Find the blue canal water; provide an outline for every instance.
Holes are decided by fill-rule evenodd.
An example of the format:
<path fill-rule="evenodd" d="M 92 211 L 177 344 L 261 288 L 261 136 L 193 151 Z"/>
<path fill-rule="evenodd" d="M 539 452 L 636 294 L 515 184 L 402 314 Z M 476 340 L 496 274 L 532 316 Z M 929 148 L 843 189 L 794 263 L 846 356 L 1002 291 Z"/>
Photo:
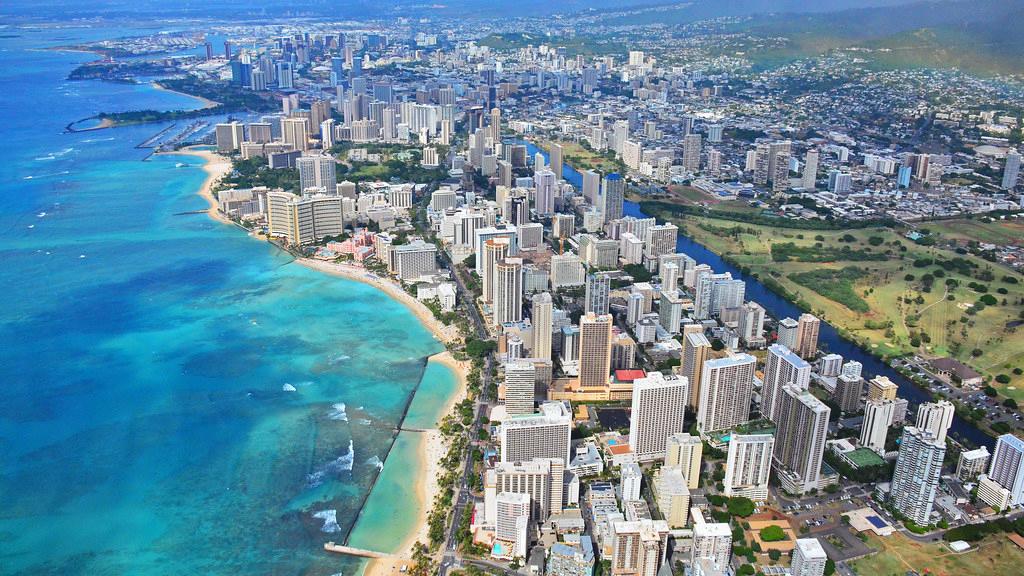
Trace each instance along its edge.
<path fill-rule="evenodd" d="M 345 535 L 387 456 L 395 427 L 426 368 L 426 357 L 444 349 L 407 309 L 369 286 L 320 274 L 293 263 L 288 254 L 206 217 L 206 203 L 195 193 L 206 176 L 193 156 L 155 156 L 143 162 L 149 151 L 134 148 L 165 125 L 149 125 L 65 134 L 65 124 L 103 111 L 195 108 L 195 100 L 142 85 L 64 80 L 70 71 L 93 55 L 45 50 L 52 46 L 152 31 L 71 27 L 57 28 L 6 28 L 0 43 L 0 117 L 5 155 L 0 167 L 0 283 L 5 288 L 0 313 L 0 575 L 110 575 L 279 574 L 321 576 L 357 571 L 359 563 L 323 553 L 322 544 Z M 388 464 L 403 467 L 400 454 Z"/>
<path fill-rule="evenodd" d="M 798 307 L 769 289 L 752 276 L 741 272 L 739 268 L 727 262 L 721 257 L 689 237 L 681 235 L 677 239 L 677 251 L 689 255 L 699 262 L 709 265 L 717 272 L 731 272 L 733 277 L 743 279 L 746 284 L 745 298 L 758 302 L 769 314 L 778 319 L 789 317 L 796 318 L 803 312 Z M 931 394 L 913 383 L 877 357 L 867 352 L 855 344 L 841 337 L 829 323 L 822 322 L 819 334 L 819 341 L 822 348 L 841 355 L 847 360 L 855 360 L 862 363 L 865 377 L 869 379 L 875 376 L 886 376 L 899 386 L 899 396 L 906 399 L 913 405 L 931 400 Z M 992 447 L 995 440 L 976 427 L 955 417 L 950 434 L 975 445 Z M 582 186 L 582 175 L 566 163 L 563 168 L 563 177 L 576 187 Z M 626 201 L 623 214 L 637 217 L 649 217 L 642 212 L 638 203 Z M 515 141 L 520 144 L 526 144 L 529 157 L 540 151 L 550 161 L 546 152 L 527 141 Z"/>

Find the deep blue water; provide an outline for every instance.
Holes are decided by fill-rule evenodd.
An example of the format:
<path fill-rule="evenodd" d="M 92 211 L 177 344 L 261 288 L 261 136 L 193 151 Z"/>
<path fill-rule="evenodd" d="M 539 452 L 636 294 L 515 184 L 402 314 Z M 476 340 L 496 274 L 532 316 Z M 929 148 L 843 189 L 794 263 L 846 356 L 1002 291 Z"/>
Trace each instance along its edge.
<path fill-rule="evenodd" d="M 159 156 L 142 162 L 148 151 L 133 148 L 163 126 L 149 125 L 64 135 L 65 124 L 103 110 L 195 107 L 193 99 L 137 85 L 65 81 L 66 74 L 91 55 L 41 50 L 47 46 L 129 34 L 132 30 L 6 29 L 17 37 L 0 39 L 0 115 L 5 153 L 0 168 L 0 284 L 5 288 L 0 331 L 0 574 L 120 575 L 177 574 L 331 574 L 355 571 L 355 563 L 326 555 L 320 545 L 340 535 L 322 532 L 325 522 L 313 514 L 334 510 L 340 530 L 347 530 L 390 445 L 394 426 L 425 369 L 425 357 L 443 349 L 406 309 L 369 286 L 322 275 L 292 263 L 289 256 L 203 214 L 180 215 L 206 206 L 195 193 L 205 176 L 191 156 Z"/>
<path fill-rule="evenodd" d="M 727 262 L 721 257 L 687 236 L 680 235 L 677 240 L 677 251 L 689 255 L 700 263 L 708 264 L 717 272 L 731 272 L 733 277 L 743 279 L 746 284 L 746 299 L 758 302 L 772 316 L 778 319 L 788 317 L 797 318 L 802 312 L 799 308 L 765 286 L 752 276 L 742 273 L 739 268 Z M 878 358 L 848 340 L 841 337 L 831 325 L 823 321 L 819 333 L 819 341 L 822 347 L 830 352 L 840 354 L 847 360 L 855 360 L 862 363 L 866 380 L 878 375 L 886 376 L 899 386 L 899 396 L 906 399 L 913 405 L 931 400 L 931 394 L 919 387 Z M 991 448 L 995 440 L 977 428 L 959 418 L 954 418 L 950 433 L 977 446 L 985 445 Z M 563 177 L 575 186 L 582 187 L 582 175 L 566 163 L 563 168 Z M 638 202 L 625 202 L 624 214 L 636 217 L 648 217 L 641 211 Z M 549 161 L 547 153 L 527 141 L 516 141 L 527 145 L 528 154 L 531 158 L 537 151 L 541 151 Z"/>

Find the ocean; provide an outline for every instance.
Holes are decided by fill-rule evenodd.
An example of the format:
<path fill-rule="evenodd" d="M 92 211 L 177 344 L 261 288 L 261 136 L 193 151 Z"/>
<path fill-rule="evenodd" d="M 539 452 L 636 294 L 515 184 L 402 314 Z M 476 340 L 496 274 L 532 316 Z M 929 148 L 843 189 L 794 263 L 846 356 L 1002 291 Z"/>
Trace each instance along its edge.
<path fill-rule="evenodd" d="M 368 285 L 326 276 L 293 263 L 290 255 L 198 213 L 207 204 L 195 193 L 206 176 L 193 156 L 154 156 L 135 146 L 163 128 L 161 124 L 64 134 L 64 125 L 100 111 L 192 108 L 196 100 L 142 85 L 64 80 L 68 72 L 94 55 L 42 50 L 61 44 L 144 32 L 127 29 L 6 27 L 0 39 L 0 95 L 5 157 L 0 166 L 0 282 L 5 288 L 0 331 L 0 574 L 66 575 L 267 574 L 326 575 L 357 572 L 360 563 L 322 552 L 322 543 L 346 536 L 393 443 L 393 432 L 419 384 L 424 382 L 409 410 L 418 425 L 434 420 L 455 382 L 451 371 L 425 362 L 443 348 L 407 309 Z M 414 439 L 401 438 L 383 470 L 381 489 L 409 491 L 418 466 Z M 413 507 L 398 510 L 369 506 L 360 532 L 374 534 L 373 525 L 387 526 L 395 542 L 414 527 Z"/>

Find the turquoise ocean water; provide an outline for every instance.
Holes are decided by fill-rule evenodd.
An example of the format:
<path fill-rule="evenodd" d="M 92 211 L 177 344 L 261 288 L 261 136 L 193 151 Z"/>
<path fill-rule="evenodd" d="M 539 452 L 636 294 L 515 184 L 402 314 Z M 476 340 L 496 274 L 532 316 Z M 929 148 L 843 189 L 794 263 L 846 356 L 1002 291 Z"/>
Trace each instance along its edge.
<path fill-rule="evenodd" d="M 292 263 L 289 256 L 203 214 L 180 215 L 206 207 L 195 193 L 205 176 L 193 157 L 161 156 L 142 162 L 147 152 L 133 147 L 160 129 L 158 124 L 63 135 L 63 125 L 102 110 L 193 107 L 194 100 L 144 86 L 63 80 L 68 72 L 91 55 L 40 50 L 46 46 L 133 33 L 129 30 L 7 29 L 0 41 L 0 115 L 5 153 L 0 168 L 0 279 L 5 292 L 0 312 L 0 574 L 352 574 L 359 565 L 321 552 L 321 544 L 347 533 L 391 444 L 394 428 L 421 378 L 424 384 L 410 410 L 419 426 L 434 419 L 453 385 L 450 370 L 427 366 L 425 357 L 443 349 L 406 309 L 369 286 L 322 275 Z M 410 492 L 417 465 L 414 442 L 403 438 L 386 466 L 380 487 Z M 359 533 L 374 534 L 374 524 L 388 525 L 396 540 L 412 521 L 411 515 L 384 509 L 385 519 L 368 512 Z"/>

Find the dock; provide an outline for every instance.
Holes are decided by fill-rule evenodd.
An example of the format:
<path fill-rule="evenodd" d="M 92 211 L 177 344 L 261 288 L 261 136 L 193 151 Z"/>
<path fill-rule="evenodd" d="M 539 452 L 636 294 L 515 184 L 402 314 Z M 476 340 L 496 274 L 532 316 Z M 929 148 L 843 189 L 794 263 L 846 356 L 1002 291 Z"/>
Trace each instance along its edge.
<path fill-rule="evenodd" d="M 324 551 L 352 556 L 376 559 L 399 559 L 400 557 L 396 555 L 369 550 L 343 545 L 337 544 L 332 541 L 324 544 Z"/>

